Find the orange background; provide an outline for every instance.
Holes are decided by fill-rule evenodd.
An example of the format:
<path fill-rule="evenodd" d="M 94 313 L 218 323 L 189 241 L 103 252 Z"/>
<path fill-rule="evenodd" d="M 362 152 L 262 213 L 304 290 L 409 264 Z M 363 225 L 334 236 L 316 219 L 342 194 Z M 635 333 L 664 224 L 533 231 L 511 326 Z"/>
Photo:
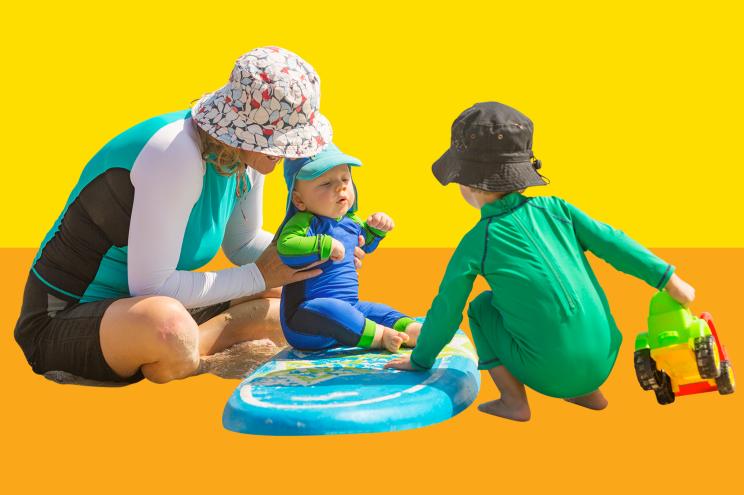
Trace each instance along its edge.
<path fill-rule="evenodd" d="M 658 406 L 651 393 L 640 390 L 633 373 L 632 357 L 634 334 L 644 328 L 645 313 L 652 289 L 593 260 L 625 339 L 616 368 L 603 388 L 611 404 L 606 411 L 593 412 L 530 392 L 533 420 L 523 425 L 480 414 L 472 407 L 450 421 L 422 429 L 387 434 L 289 438 L 249 436 L 225 431 L 221 425 L 222 407 L 239 382 L 206 375 L 162 386 L 143 382 L 120 390 L 57 385 L 31 373 L 10 335 L 20 306 L 22 286 L 35 250 L 2 249 L 0 255 L 3 277 L 0 317 L 6 330 L 0 342 L 0 373 L 4 395 L 2 415 L 2 483 L 10 492 L 101 493 L 203 492 L 216 493 L 411 493 L 502 493 L 509 490 L 567 493 L 620 492 L 692 493 L 707 489 L 735 494 L 741 487 L 743 391 L 725 397 L 709 394 L 679 398 L 673 406 Z M 738 350 L 743 344 L 737 281 L 744 278 L 743 249 L 658 249 L 657 253 L 680 268 L 680 274 L 696 286 L 699 296 L 694 309 L 711 311 L 736 368 L 744 374 L 744 363 Z M 451 251 L 447 249 L 400 249 L 382 249 L 367 258 L 361 273 L 361 296 L 372 300 L 393 301 L 403 311 L 422 315 L 433 297 Z M 495 399 L 498 392 L 485 374 L 478 402 Z M 405 273 L 411 284 L 391 284 L 388 280 L 400 280 Z M 222 258 L 210 267 L 228 266 Z"/>

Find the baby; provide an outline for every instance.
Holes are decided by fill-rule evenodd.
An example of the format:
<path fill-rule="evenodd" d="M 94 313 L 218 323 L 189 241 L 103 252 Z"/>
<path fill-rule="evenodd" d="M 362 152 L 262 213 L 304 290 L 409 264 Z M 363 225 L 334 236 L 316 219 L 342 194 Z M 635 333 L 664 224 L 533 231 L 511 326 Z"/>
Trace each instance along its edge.
<path fill-rule="evenodd" d="M 394 225 L 392 219 L 384 213 L 374 213 L 364 223 L 355 213 L 357 208 L 356 189 L 352 180 L 350 167 L 362 165 L 358 159 L 343 153 L 333 144 L 329 144 L 322 152 L 310 158 L 285 160 L 284 171 L 288 189 L 287 212 L 277 240 L 277 250 L 283 262 L 292 267 L 304 266 L 326 259 L 320 266 L 323 271 L 319 276 L 285 286 L 282 292 L 280 313 L 282 329 L 287 340 L 295 349 L 316 350 L 340 345 L 373 348 L 384 348 L 391 352 L 397 352 L 402 344 L 414 347 L 422 324 L 388 306 L 358 300 L 358 279 L 353 256 L 354 248 L 360 244 L 366 253 L 371 253 Z"/>
<path fill-rule="evenodd" d="M 694 297 L 694 289 L 674 274 L 674 268 L 620 231 L 597 221 L 558 197 L 527 197 L 521 194 L 527 187 L 547 184 L 537 170 L 541 167 L 531 151 L 533 124 L 527 117 L 506 105 L 481 102 L 462 113 L 452 125 L 452 146 L 433 166 L 433 173 L 442 184 L 458 182 L 464 200 L 481 211 L 481 220 L 464 236 L 448 265 L 438 293 L 428 313 L 413 354 L 392 361 L 386 366 L 406 370 L 431 368 L 439 352 L 450 341 L 462 319 L 462 313 L 477 275 L 484 277 L 491 288 L 474 299 L 468 307 L 469 324 L 479 358 L 479 369 L 488 370 L 501 394 L 500 399 L 480 405 L 480 411 L 514 420 L 527 421 L 531 414 L 525 391 L 526 385 L 543 394 L 564 399 L 590 409 L 603 409 L 608 404 L 598 387 L 607 379 L 615 361 L 622 338 L 611 314 L 607 300 L 584 254 L 587 249 L 619 270 L 643 280 L 658 290 L 666 289 L 679 303 L 688 304 Z"/>

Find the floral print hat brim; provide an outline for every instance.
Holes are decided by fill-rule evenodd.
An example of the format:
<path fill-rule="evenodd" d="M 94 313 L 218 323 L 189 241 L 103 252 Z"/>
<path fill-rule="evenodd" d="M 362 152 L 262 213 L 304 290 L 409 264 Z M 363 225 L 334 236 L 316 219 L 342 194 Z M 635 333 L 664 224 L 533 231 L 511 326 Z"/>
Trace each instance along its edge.
<path fill-rule="evenodd" d="M 210 135 L 229 146 L 289 158 L 300 158 L 314 155 L 321 151 L 332 138 L 332 129 L 329 121 L 319 112 L 320 96 L 320 79 L 310 64 L 292 52 L 278 47 L 261 47 L 246 53 L 237 60 L 227 85 L 201 98 L 192 108 L 192 117 L 199 126 Z"/>

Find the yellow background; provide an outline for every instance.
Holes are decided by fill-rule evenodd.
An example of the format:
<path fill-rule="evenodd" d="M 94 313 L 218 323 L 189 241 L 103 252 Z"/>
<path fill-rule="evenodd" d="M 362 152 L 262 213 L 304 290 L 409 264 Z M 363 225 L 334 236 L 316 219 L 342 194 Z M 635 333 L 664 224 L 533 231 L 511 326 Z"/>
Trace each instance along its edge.
<path fill-rule="evenodd" d="M 442 7 L 404 2 L 151 2 L 24 2 L 4 6 L 0 22 L 3 58 L 1 134 L 5 161 L 0 201 L 0 247 L 0 260 L 4 283 L 0 285 L 0 384 L 2 391 L 0 469 L 4 488 L 12 493 L 425 493 L 699 493 L 706 489 L 735 493 L 741 488 L 743 390 L 727 398 L 711 394 L 680 398 L 673 406 L 661 407 L 636 384 L 631 365 L 633 336 L 642 329 L 651 289 L 593 260 L 625 338 L 617 365 L 604 388 L 611 407 L 599 414 L 529 392 L 534 416 L 530 424 L 516 424 L 479 414 L 473 406 L 451 421 L 423 429 L 391 434 L 305 438 L 272 438 L 236 435 L 221 428 L 221 409 L 238 382 L 205 376 L 163 386 L 146 383 L 115 390 L 55 385 L 32 373 L 11 336 L 33 252 L 58 214 L 84 163 L 108 140 L 131 125 L 158 114 L 185 108 L 190 101 L 225 84 L 235 58 L 256 45 L 275 44 L 294 50 L 313 64 L 322 76 L 322 110 L 331 119 L 341 148 L 362 158 L 367 166 L 356 172 L 363 212 L 387 210 L 399 225 L 382 250 L 369 257 L 360 275 L 362 298 L 387 301 L 414 315 L 426 312 L 452 248 L 478 215 L 459 199 L 455 187 L 441 188 L 428 169 L 449 144 L 449 126 L 458 113 L 476 101 L 496 99 L 522 110 L 536 122 L 535 150 L 554 184 L 531 192 L 564 196 L 596 217 L 617 225 L 648 246 L 676 248 L 657 250 L 699 289 L 695 309 L 712 311 L 737 370 L 743 370 L 739 280 L 744 276 L 744 249 L 721 249 L 744 245 L 740 219 L 742 80 L 740 72 L 742 14 L 737 2 L 450 2 Z M 266 226 L 271 229 L 280 219 L 285 186 L 278 174 L 267 181 Z M 479 403 L 498 396 L 493 385 L 484 374 Z M 390 283 L 405 272 L 410 283 Z M 227 266 L 221 257 L 210 268 Z"/>
<path fill-rule="evenodd" d="M 0 29 L 4 63 L 2 119 L 4 174 L 0 204 L 3 221 L 0 246 L 36 247 L 61 210 L 85 163 L 104 143 L 128 127 L 155 115 L 185 108 L 194 99 L 225 84 L 237 57 L 254 47 L 273 43 L 294 51 L 314 65 L 322 79 L 322 109 L 334 125 L 336 141 L 344 150 L 361 158 L 366 166 L 357 173 L 362 212 L 388 211 L 399 227 L 385 244 L 397 247 L 453 247 L 478 214 L 459 199 L 456 187 L 442 188 L 430 173 L 430 164 L 449 146 L 449 126 L 458 113 L 477 101 L 496 100 L 512 105 L 530 116 L 536 124 L 535 151 L 553 185 L 529 193 L 561 195 L 596 217 L 621 227 L 647 246 L 743 246 L 744 230 L 739 227 L 741 184 L 744 177 L 740 149 L 744 103 L 741 88 L 741 2 L 507 2 L 499 1 L 430 3 L 277 1 L 225 2 L 133 2 L 15 2 L 4 7 Z M 278 173 L 268 180 L 266 227 L 274 230 L 281 218 L 285 187 Z"/>

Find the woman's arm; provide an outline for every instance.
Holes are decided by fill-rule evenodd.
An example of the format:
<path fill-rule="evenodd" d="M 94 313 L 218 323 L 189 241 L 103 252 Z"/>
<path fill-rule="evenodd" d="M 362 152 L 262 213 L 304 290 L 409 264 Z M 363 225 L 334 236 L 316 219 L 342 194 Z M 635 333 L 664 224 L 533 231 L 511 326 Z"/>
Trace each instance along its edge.
<path fill-rule="evenodd" d="M 235 265 L 240 266 L 255 262 L 273 240 L 273 234 L 262 229 L 262 215 L 264 176 L 256 171 L 249 168 L 247 172 L 251 186 L 250 191 L 243 195 L 236 205 L 227 224 L 224 238 L 222 244 L 223 251 L 228 259 Z"/>
<path fill-rule="evenodd" d="M 135 191 L 128 240 L 128 276 L 130 293 L 134 296 L 151 295 L 163 295 L 177 299 L 188 308 L 205 306 L 257 293 L 265 289 L 264 279 L 255 264 L 211 272 L 195 272 L 176 270 L 186 228 L 191 211 L 201 193 L 204 170 L 199 151 L 194 142 L 185 132 L 175 135 L 156 135 L 141 152 L 132 169 L 131 176 Z"/>

